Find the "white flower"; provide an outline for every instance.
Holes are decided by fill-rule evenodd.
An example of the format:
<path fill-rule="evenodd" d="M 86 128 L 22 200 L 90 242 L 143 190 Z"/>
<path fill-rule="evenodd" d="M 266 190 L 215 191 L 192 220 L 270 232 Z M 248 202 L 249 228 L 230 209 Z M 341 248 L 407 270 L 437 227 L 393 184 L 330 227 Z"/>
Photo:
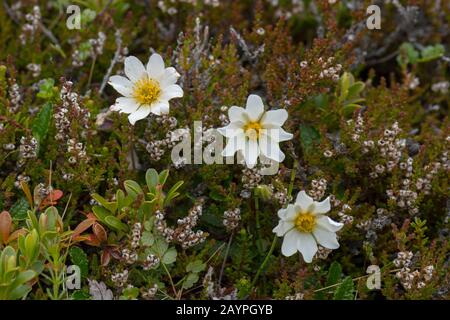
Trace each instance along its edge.
<path fill-rule="evenodd" d="M 183 96 L 183 89 L 176 83 L 180 75 L 173 67 L 165 68 L 164 62 L 161 56 L 155 53 L 151 55 L 145 68 L 140 60 L 133 56 L 127 57 L 124 62 L 125 66 L 124 70 L 127 77 L 115 75 L 109 78 L 109 84 L 123 96 L 116 99 L 116 104 L 110 108 L 113 110 L 129 114 L 128 119 L 133 126 L 136 121 L 146 118 L 151 113 L 158 115 L 169 113 L 169 100 L 173 98 L 178 98 Z"/>
<path fill-rule="evenodd" d="M 295 254 L 297 250 L 303 255 L 305 262 L 310 263 L 318 250 L 317 243 L 326 248 L 331 249 L 337 249 L 339 246 L 335 233 L 342 228 L 343 224 L 334 221 L 324 214 L 330 210 L 330 196 L 321 202 L 317 202 L 307 195 L 305 191 L 298 192 L 295 204 L 290 204 L 284 209 L 278 210 L 278 215 L 280 219 L 279 223 L 272 231 L 280 237 L 284 236 L 282 247 L 282 255 L 289 256 Z"/>
<path fill-rule="evenodd" d="M 234 155 L 236 151 L 241 151 L 244 157 L 247 167 L 253 168 L 256 164 L 259 155 L 280 162 L 284 160 L 285 156 L 279 147 L 279 142 L 286 141 L 292 139 L 293 135 L 284 131 L 281 127 L 288 118 L 288 112 L 284 109 L 272 110 L 266 112 L 261 98 L 257 95 L 251 94 L 248 97 L 245 109 L 241 107 L 233 106 L 229 108 L 228 113 L 230 124 L 217 130 L 223 135 L 228 138 L 227 144 L 221 155 L 228 157 Z"/>

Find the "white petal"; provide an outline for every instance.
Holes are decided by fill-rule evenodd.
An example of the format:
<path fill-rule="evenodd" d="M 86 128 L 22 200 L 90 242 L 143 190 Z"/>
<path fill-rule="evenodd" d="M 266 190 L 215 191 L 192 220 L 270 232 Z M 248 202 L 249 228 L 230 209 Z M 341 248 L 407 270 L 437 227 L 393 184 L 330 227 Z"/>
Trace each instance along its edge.
<path fill-rule="evenodd" d="M 146 71 L 144 66 L 141 61 L 137 58 L 133 56 L 130 56 L 125 59 L 124 65 L 125 64 L 124 70 L 127 77 L 133 82 L 135 82 L 141 79 L 146 76 Z"/>
<path fill-rule="evenodd" d="M 297 245 L 298 237 L 299 232 L 295 230 L 292 230 L 285 234 L 283 241 L 281 250 L 283 255 L 288 257 L 291 256 L 296 253 L 297 249 Z"/>
<path fill-rule="evenodd" d="M 108 82 L 115 90 L 121 94 L 126 97 L 131 97 L 133 94 L 133 83 L 129 80 L 127 78 L 120 76 L 116 75 L 110 77 Z"/>
<path fill-rule="evenodd" d="M 183 97 L 183 90 L 179 85 L 173 84 L 174 85 L 170 85 L 164 88 L 160 98 L 162 100 L 167 100 L 167 101 L 173 98 L 179 98 Z"/>
<path fill-rule="evenodd" d="M 278 143 L 273 141 L 270 137 L 263 133 L 264 128 L 261 133 L 262 133 L 259 140 L 260 149 L 262 154 L 268 158 L 274 160 L 278 162 L 282 162 L 283 161 L 285 157 L 284 153 L 280 150 Z"/>
<path fill-rule="evenodd" d="M 151 105 L 151 112 L 157 115 L 168 114 L 169 112 L 169 103 L 166 101 L 160 101 Z"/>
<path fill-rule="evenodd" d="M 302 211 L 307 211 L 310 206 L 314 203 L 313 199 L 308 195 L 307 195 L 305 191 L 300 191 L 297 196 L 295 204 L 299 206 Z"/>
<path fill-rule="evenodd" d="M 277 214 L 280 219 L 285 220 L 286 218 L 287 212 L 287 208 L 282 208 L 278 210 Z"/>
<path fill-rule="evenodd" d="M 244 154 L 244 158 L 248 168 L 253 168 L 256 164 L 259 153 L 259 147 L 257 141 L 248 139 L 245 143 L 245 149 L 243 153 Z"/>
<path fill-rule="evenodd" d="M 146 67 L 147 72 L 150 78 L 152 78 L 156 79 L 163 75 L 165 68 L 164 62 L 162 58 L 159 54 L 155 53 L 150 56 L 150 57 Z"/>
<path fill-rule="evenodd" d="M 272 231 L 275 233 L 280 237 L 284 235 L 294 227 L 293 223 L 289 221 L 286 221 L 280 220 L 279 223 Z"/>
<path fill-rule="evenodd" d="M 248 96 L 246 107 L 246 111 L 249 118 L 252 122 L 258 121 L 261 117 L 264 111 L 264 106 L 262 100 L 258 95 L 252 94 Z"/>
<path fill-rule="evenodd" d="M 266 128 L 272 128 L 281 127 L 287 119 L 288 118 L 288 114 L 286 110 L 284 109 L 280 109 L 276 110 L 272 110 L 265 112 L 265 113 L 261 120 L 261 124 Z"/>
<path fill-rule="evenodd" d="M 241 122 L 245 123 L 248 122 L 248 118 L 244 108 L 239 107 L 235 106 L 229 107 L 228 114 L 230 122 Z"/>
<path fill-rule="evenodd" d="M 339 248 L 339 244 L 336 237 L 336 233 L 328 231 L 317 226 L 313 232 L 313 234 L 319 244 L 326 248 L 331 249 L 335 249 Z"/>
<path fill-rule="evenodd" d="M 291 140 L 293 138 L 293 134 L 286 132 L 284 129 L 280 128 L 272 128 L 268 129 L 264 129 L 267 135 L 271 137 L 273 141 L 279 142 Z"/>
<path fill-rule="evenodd" d="M 231 138 L 237 135 L 242 133 L 243 135 L 243 129 L 244 123 L 240 122 L 231 122 L 230 124 L 224 127 L 216 129 L 220 132 L 219 133 L 226 137 Z"/>
<path fill-rule="evenodd" d="M 302 254 L 304 261 L 308 263 L 312 262 L 312 260 L 318 249 L 317 244 L 312 234 L 306 233 L 298 232 L 297 241 L 297 247 L 298 249 Z"/>
<path fill-rule="evenodd" d="M 161 76 L 159 81 L 162 87 L 165 87 L 176 83 L 180 75 L 176 70 L 175 68 L 171 67 L 167 68 L 166 68 Z"/>
<path fill-rule="evenodd" d="M 118 111 L 122 113 L 127 113 L 127 114 L 135 112 L 139 107 L 140 105 L 132 98 L 124 97 L 120 97 L 116 99 L 116 103 L 115 108 Z"/>
<path fill-rule="evenodd" d="M 289 204 L 286 209 L 286 211 L 285 220 L 290 221 L 294 220 L 297 217 L 298 213 L 295 207 L 295 205 L 291 204 Z"/>
<path fill-rule="evenodd" d="M 314 213 L 319 214 L 323 214 L 329 212 L 331 208 L 330 203 L 330 197 L 327 197 L 326 199 L 321 202 L 315 202 L 314 205 Z"/>
<path fill-rule="evenodd" d="M 234 155 L 236 151 L 245 149 L 245 139 L 242 132 L 242 134 L 238 134 L 232 138 L 228 139 L 227 144 L 224 150 L 222 151 L 222 155 L 226 157 L 229 157 Z"/>
<path fill-rule="evenodd" d="M 146 118 L 149 114 L 151 110 L 151 108 L 147 106 L 141 106 L 138 110 L 132 113 L 128 116 L 129 122 L 133 125 L 134 125 L 136 121 Z"/>
<path fill-rule="evenodd" d="M 343 223 L 336 222 L 327 216 L 320 216 L 316 218 L 316 221 L 317 225 L 325 229 L 326 230 L 333 232 L 337 232 L 338 231 L 343 227 Z"/>

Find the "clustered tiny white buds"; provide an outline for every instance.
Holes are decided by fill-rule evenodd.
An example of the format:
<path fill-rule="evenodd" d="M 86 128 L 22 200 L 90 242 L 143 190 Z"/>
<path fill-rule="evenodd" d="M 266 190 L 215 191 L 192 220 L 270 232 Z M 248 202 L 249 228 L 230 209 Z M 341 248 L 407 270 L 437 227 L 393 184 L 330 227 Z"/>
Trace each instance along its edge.
<path fill-rule="evenodd" d="M 244 190 L 250 191 L 254 189 L 254 188 L 258 186 L 262 179 L 262 175 L 260 173 L 258 168 L 254 167 L 255 168 L 244 168 L 242 171 L 242 175 L 241 179 Z M 248 196 L 250 196 L 251 192 L 248 192 Z M 247 198 L 242 195 L 242 192 L 241 195 L 243 198 Z"/>
<path fill-rule="evenodd" d="M 17 177 L 15 183 L 14 181 L 14 185 L 15 187 L 20 189 L 21 187 L 21 183 L 22 181 L 24 182 L 28 182 L 26 183 L 30 182 L 30 177 L 25 175 L 26 174 L 19 174 Z"/>
<path fill-rule="evenodd" d="M 81 107 L 79 100 L 79 95 L 72 91 L 73 83 L 62 78 L 62 86 L 60 94 L 61 104 L 57 106 L 54 114 L 55 124 L 57 131 L 55 136 L 56 140 L 61 141 L 67 140 L 69 137 L 70 128 L 72 119 L 77 121 L 83 129 L 89 129 L 89 118 L 90 114 L 89 111 Z M 86 133 L 81 132 L 82 135 Z"/>
<path fill-rule="evenodd" d="M 69 157 L 69 160 L 68 160 L 70 164 L 76 164 L 80 162 L 81 161 L 85 161 L 87 160 L 87 156 L 86 152 L 85 147 L 82 142 L 76 142 L 76 140 L 74 139 L 68 139 L 67 144 L 67 153 Z"/>
<path fill-rule="evenodd" d="M 347 204 L 343 204 L 341 209 L 338 213 L 338 215 L 341 219 L 340 222 L 344 224 L 349 224 L 353 223 L 354 219 L 353 216 L 349 215 L 348 213 L 352 211 L 352 208 Z"/>
<path fill-rule="evenodd" d="M 106 36 L 102 31 L 98 32 L 98 38 L 94 39 L 89 39 L 89 43 L 91 44 L 91 56 L 94 57 L 101 55 L 103 52 L 104 45 L 106 40 Z"/>
<path fill-rule="evenodd" d="M 326 61 L 321 57 L 318 58 L 318 63 L 320 64 L 323 69 L 320 73 L 319 76 L 321 78 L 326 78 L 331 79 L 334 81 L 338 81 L 340 77 L 340 72 L 342 69 L 342 65 L 340 64 L 333 64 L 334 58 L 335 57 L 329 57 Z"/>
<path fill-rule="evenodd" d="M 402 251 L 397 254 L 397 258 L 393 262 L 396 267 L 401 268 L 401 270 L 396 273 L 396 276 L 400 281 L 403 287 L 407 290 L 411 290 L 414 286 L 419 289 L 425 287 L 427 282 L 431 281 L 433 277 L 434 267 L 431 265 L 426 266 L 422 271 L 416 270 L 412 271 L 411 269 L 413 264 L 412 260 L 414 256 L 412 252 L 408 251 Z"/>
<path fill-rule="evenodd" d="M 148 255 L 146 259 L 143 263 L 143 269 L 145 270 L 149 270 L 155 268 L 159 265 L 160 261 L 160 259 L 155 255 L 152 254 Z"/>
<path fill-rule="evenodd" d="M 311 182 L 311 188 L 308 193 L 315 201 L 318 201 L 324 197 L 327 186 L 327 182 L 326 179 L 322 178 L 319 180 L 315 180 L 314 178 Z"/>
<path fill-rule="evenodd" d="M 231 209 L 224 212 L 224 216 L 223 223 L 226 228 L 228 232 L 230 232 L 237 228 L 241 219 L 240 208 L 233 208 L 235 209 Z"/>
<path fill-rule="evenodd" d="M 122 271 L 124 272 L 118 272 L 111 275 L 111 280 L 114 284 L 115 286 L 120 288 L 124 287 L 128 280 L 128 270 L 126 269 Z"/>
<path fill-rule="evenodd" d="M 303 300 L 304 298 L 304 294 L 302 293 L 295 293 L 294 295 L 290 295 L 285 297 L 285 300 Z"/>
<path fill-rule="evenodd" d="M 442 81 L 437 83 L 436 83 L 431 86 L 431 90 L 434 92 L 438 92 L 442 94 L 447 94 L 450 86 L 450 82 L 446 81 Z"/>
<path fill-rule="evenodd" d="M 197 225 L 199 217 L 202 215 L 203 201 L 199 200 L 197 204 L 190 210 L 188 215 L 184 218 L 177 220 L 177 227 L 174 229 L 167 226 L 167 223 L 164 217 L 164 213 L 160 210 L 156 211 L 156 218 L 155 225 L 158 231 L 165 237 L 167 242 L 174 242 L 178 243 L 185 249 L 186 249 L 201 243 L 205 240 L 208 235 L 209 234 L 200 230 L 196 231 L 191 230 Z"/>
<path fill-rule="evenodd" d="M 21 94 L 19 85 L 15 82 L 10 85 L 8 93 L 10 98 L 9 111 L 12 113 L 16 113 L 19 109 L 21 105 L 22 98 L 22 94 Z"/>
<path fill-rule="evenodd" d="M 156 294 L 158 289 L 158 285 L 156 284 L 153 285 L 153 286 L 144 292 L 142 294 L 142 298 L 146 300 L 150 300 L 154 298 Z"/>
<path fill-rule="evenodd" d="M 29 63 L 27 66 L 27 68 L 30 72 L 31 71 L 33 77 L 35 78 L 39 77 L 39 76 L 41 72 L 41 65 L 33 63 Z"/>
<path fill-rule="evenodd" d="M 127 265 L 128 264 L 133 264 L 137 261 L 138 257 L 137 253 L 126 248 L 123 248 L 121 252 L 121 257 Z"/>
<path fill-rule="evenodd" d="M 30 39 L 30 41 L 34 41 L 33 40 L 41 22 L 41 14 L 40 9 L 38 6 L 34 6 L 32 11 L 33 12 L 26 15 L 24 19 L 28 22 L 22 26 L 22 32 L 19 37 L 22 44 L 25 45 L 27 41 L 27 39 Z"/>
<path fill-rule="evenodd" d="M 141 237 L 141 223 L 138 222 L 133 225 L 132 229 L 131 248 L 136 249 L 139 245 L 139 244 Z"/>
<path fill-rule="evenodd" d="M 22 136 L 20 140 L 19 154 L 19 158 L 18 165 L 20 166 L 24 164 L 27 159 L 33 159 L 37 157 L 37 140 L 33 137 L 28 137 Z"/>

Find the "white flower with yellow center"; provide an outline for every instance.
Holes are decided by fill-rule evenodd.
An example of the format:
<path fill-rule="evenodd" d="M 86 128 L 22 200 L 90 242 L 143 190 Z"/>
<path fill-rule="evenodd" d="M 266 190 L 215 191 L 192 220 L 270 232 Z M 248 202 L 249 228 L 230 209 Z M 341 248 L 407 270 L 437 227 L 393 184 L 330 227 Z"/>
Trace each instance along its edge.
<path fill-rule="evenodd" d="M 241 151 L 244 157 L 247 167 L 252 168 L 256 165 L 258 157 L 261 156 L 281 163 L 285 157 L 284 153 L 279 149 L 279 142 L 286 141 L 292 139 L 293 135 L 284 131 L 281 127 L 288 118 L 288 112 L 284 109 L 265 111 L 262 100 L 258 95 L 252 94 L 248 96 L 245 110 L 243 107 L 231 106 L 228 112 L 230 124 L 217 130 L 223 135 L 228 138 L 227 144 L 221 155 L 226 157 L 233 156 L 237 151 Z"/>
<path fill-rule="evenodd" d="M 176 82 L 180 76 L 176 70 L 172 67 L 165 68 L 164 62 L 161 56 L 155 53 L 150 58 L 145 68 L 140 60 L 133 56 L 127 57 L 124 62 L 125 66 L 124 69 L 126 77 L 116 75 L 109 78 L 109 84 L 124 97 L 116 98 L 116 103 L 110 109 L 129 114 L 128 119 L 133 126 L 136 121 L 146 118 L 151 113 L 160 115 L 169 113 L 169 99 L 183 97 L 183 90 Z"/>
<path fill-rule="evenodd" d="M 343 224 L 334 221 L 324 214 L 330 211 L 330 201 L 329 197 L 321 202 L 317 202 L 307 195 L 305 191 L 298 192 L 295 204 L 290 204 L 284 209 L 278 210 L 278 215 L 280 219 L 279 224 L 272 230 L 279 237 L 284 237 L 282 247 L 282 254 L 289 257 L 299 251 L 303 256 L 305 262 L 310 263 L 318 249 L 317 244 L 329 249 L 336 249 L 340 247 L 336 237 L 336 232 L 342 228 Z"/>

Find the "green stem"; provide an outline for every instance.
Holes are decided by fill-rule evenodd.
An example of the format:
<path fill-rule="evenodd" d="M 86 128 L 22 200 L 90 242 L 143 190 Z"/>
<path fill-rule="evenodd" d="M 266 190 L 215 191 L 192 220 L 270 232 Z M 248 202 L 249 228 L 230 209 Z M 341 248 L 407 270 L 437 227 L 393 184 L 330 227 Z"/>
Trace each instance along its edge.
<path fill-rule="evenodd" d="M 261 254 L 261 246 L 260 248 L 261 242 L 261 238 L 262 240 L 261 233 L 261 228 L 259 210 L 259 200 L 257 195 L 255 195 L 255 215 L 256 223 L 257 241 L 257 247 L 260 254 Z"/>
<path fill-rule="evenodd" d="M 296 160 L 295 159 L 294 164 L 291 173 L 290 179 L 290 183 L 288 189 L 288 196 L 290 197 L 292 193 L 294 183 L 295 179 L 296 170 L 298 165 L 298 161 Z"/>
<path fill-rule="evenodd" d="M 261 273 L 264 269 L 269 259 L 272 254 L 277 242 L 277 235 L 275 234 L 270 248 L 264 260 L 260 266 L 251 284 L 251 288 L 255 288 L 254 287 Z"/>
<path fill-rule="evenodd" d="M 176 299 L 177 297 L 177 292 L 172 278 L 170 273 L 165 264 L 161 262 L 161 264 L 163 267 L 169 278 L 171 286 L 175 296 Z"/>

